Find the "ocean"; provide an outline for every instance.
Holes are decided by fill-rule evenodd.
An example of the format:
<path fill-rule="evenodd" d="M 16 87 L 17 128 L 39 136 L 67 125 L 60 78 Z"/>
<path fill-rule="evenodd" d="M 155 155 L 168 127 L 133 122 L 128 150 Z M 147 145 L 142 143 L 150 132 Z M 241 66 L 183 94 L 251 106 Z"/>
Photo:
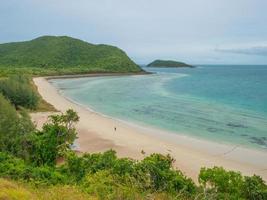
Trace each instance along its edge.
<path fill-rule="evenodd" d="M 249 65 L 200 65 L 195 68 L 143 68 L 146 70 L 154 73 L 150 75 L 146 75 L 111 77 L 95 77 L 64 79 L 54 79 L 49 81 L 66 97 L 78 103 L 88 107 L 96 111 L 112 117 L 135 123 L 142 126 L 146 126 L 166 130 L 174 134 L 181 134 L 197 138 L 223 143 L 238 145 L 267 151 L 267 66 Z"/>

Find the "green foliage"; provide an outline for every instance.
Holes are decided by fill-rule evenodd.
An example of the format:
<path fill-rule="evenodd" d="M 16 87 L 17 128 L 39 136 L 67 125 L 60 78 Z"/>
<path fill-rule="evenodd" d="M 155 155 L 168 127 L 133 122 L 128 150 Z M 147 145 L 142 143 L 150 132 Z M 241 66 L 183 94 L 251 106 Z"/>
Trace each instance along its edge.
<path fill-rule="evenodd" d="M 176 61 L 168 60 L 156 60 L 147 65 L 149 67 L 194 67 L 194 66 L 186 64 L 186 63 Z"/>
<path fill-rule="evenodd" d="M 81 157 L 78 157 L 75 153 L 71 152 L 67 155 L 66 164 L 62 167 L 66 170 L 69 175 L 69 177 L 72 177 L 76 180 L 82 180 L 82 178 L 84 178 L 86 174 L 90 174 L 95 173 L 102 170 L 109 170 L 115 174 L 121 175 L 125 175 L 128 169 L 133 167 L 134 162 L 132 160 L 128 159 L 118 159 L 116 155 L 116 151 L 110 150 L 103 153 L 85 154 Z M 125 164 L 121 163 L 129 163 L 127 168 Z"/>
<path fill-rule="evenodd" d="M 267 199 L 267 187 L 263 180 L 258 176 L 244 177 L 238 172 L 231 171 L 227 171 L 221 167 L 215 167 L 213 168 L 202 168 L 199 175 L 199 181 L 202 186 L 207 193 L 212 195 L 214 199 L 253 199 L 262 200 Z"/>
<path fill-rule="evenodd" d="M 20 110 L 20 112 L 17 112 L 13 106 L 0 94 L 0 151 L 3 151 L 8 152 L 14 155 L 21 156 L 24 154 L 23 146 L 23 142 L 26 135 L 33 131 L 35 127 L 32 123 L 30 118 L 26 111 L 23 109 Z"/>
<path fill-rule="evenodd" d="M 105 45 L 94 45 L 80 40 L 65 36 L 56 37 L 54 36 L 43 36 L 30 41 L 0 44 L 0 65 L 2 77 L 3 76 L 14 73 L 21 72 L 37 75 L 71 74 L 76 73 L 103 72 L 138 72 L 142 71 L 123 51 L 116 47 Z"/>
<path fill-rule="evenodd" d="M 194 194 L 196 187 L 192 180 L 184 176 L 181 171 L 173 170 L 172 167 L 173 159 L 169 155 L 165 156 L 158 154 L 153 154 L 150 156 L 145 158 L 142 162 L 138 163 L 136 168 L 139 173 L 138 176 L 139 182 L 143 182 L 143 187 L 150 190 L 155 191 L 166 191 L 171 193 L 175 193 L 181 191 L 185 193 L 189 193 Z"/>
<path fill-rule="evenodd" d="M 68 158 L 63 166 L 57 167 L 42 166 L 40 167 L 30 165 L 22 159 L 16 158 L 5 153 L 0 153 L 0 177 L 2 177 L 33 182 L 36 185 L 66 185 L 66 184 L 79 186 L 81 190 L 98 199 L 180 199 L 229 199 L 266 200 L 266 195 L 267 187 L 263 180 L 258 176 L 244 177 L 237 172 L 223 170 L 223 168 L 215 167 L 211 169 L 202 169 L 199 176 L 200 186 L 199 188 L 189 179 L 185 177 L 182 173 L 171 168 L 169 164 L 171 160 L 169 156 L 163 156 L 158 154 L 154 154 L 141 161 L 133 161 L 129 159 L 114 157 L 114 151 L 110 151 L 103 153 L 89 154 L 79 157 L 73 153 L 69 153 Z M 122 170 L 122 166 L 126 166 L 126 171 Z M 103 165 L 105 159 L 109 164 Z M 144 170 L 143 167 L 148 167 L 148 170 Z M 147 181 L 143 182 L 144 179 L 148 179 Z M 96 166 L 100 166 L 99 170 Z"/>
<path fill-rule="evenodd" d="M 83 190 L 89 194 L 93 195 L 98 197 L 98 199 L 126 199 L 141 199 L 141 195 L 137 188 L 130 184 L 130 183 L 126 184 L 122 182 L 118 176 L 111 173 L 110 171 L 106 170 L 102 170 L 92 174 L 88 174 L 84 179 L 82 185 Z"/>
<path fill-rule="evenodd" d="M 76 138 L 76 131 L 74 128 L 74 123 L 80 119 L 73 110 L 67 110 L 65 114 L 50 116 L 50 121 L 44 125 L 42 131 L 36 130 L 30 119 L 30 118 L 26 111 L 22 109 L 18 114 L 15 109 L 1 94 L 0 97 L 0 151 L 9 153 L 25 159 L 32 164 L 39 166 L 45 165 L 54 166 L 56 163 L 57 159 L 71 149 L 71 146 Z"/>
<path fill-rule="evenodd" d="M 32 167 L 32 169 L 30 172 L 30 179 L 34 180 L 34 183 L 37 184 L 41 184 L 52 185 L 68 183 L 68 177 L 61 173 L 56 169 L 52 167 L 46 166 L 43 166 L 39 167 Z"/>
<path fill-rule="evenodd" d="M 27 149 L 29 153 L 29 161 L 33 164 L 39 166 L 46 165 L 53 166 L 56 164 L 57 158 L 64 155 L 68 151 L 71 149 L 71 146 L 76 138 L 77 133 L 74 127 L 74 123 L 80 119 L 74 111 L 70 109 L 71 110 L 67 110 L 65 114 L 58 115 L 54 115 L 50 116 L 50 121 L 43 126 L 43 130 L 34 132 L 27 137 Z"/>
<path fill-rule="evenodd" d="M 0 152 L 0 176 L 14 179 L 23 179 L 25 178 L 24 173 L 25 172 L 27 167 L 26 166 L 24 160 L 17 158 L 6 153 L 4 153 Z"/>
<path fill-rule="evenodd" d="M 56 168 L 45 166 L 39 167 L 35 167 L 26 163 L 23 159 L 17 158 L 6 153 L 4 153 L 0 152 L 0 176 L 2 177 L 9 178 L 17 180 L 34 181 L 35 184 L 53 184 L 59 184 L 67 183 L 67 177 L 63 174 L 59 172 Z"/>
<path fill-rule="evenodd" d="M 6 98 L 10 100 L 10 102 L 16 106 L 17 108 L 21 106 L 27 108 L 34 109 L 37 107 L 39 99 L 37 94 L 33 87 L 31 86 L 29 78 L 25 76 L 17 75 L 13 75 L 6 79 L 1 80 L 0 83 L 0 93 L 2 93 Z"/>
<path fill-rule="evenodd" d="M 267 186 L 264 181 L 263 181 L 261 177 L 255 175 L 251 177 L 245 177 L 243 188 L 243 195 L 246 199 L 255 200 L 263 200 L 267 199 Z"/>
<path fill-rule="evenodd" d="M 84 190 L 92 194 L 97 194 L 102 198 L 101 194 L 109 192 L 111 200 L 113 195 L 118 196 L 122 195 L 123 199 L 127 199 L 124 192 L 131 188 L 134 195 L 136 190 L 137 191 L 143 195 L 151 192 L 152 193 L 164 192 L 173 195 L 180 193 L 184 196 L 189 196 L 194 194 L 196 190 L 196 186 L 191 179 L 187 178 L 179 171 L 172 169 L 172 160 L 170 156 L 165 156 L 158 154 L 153 154 L 150 156 L 139 162 L 126 158 L 117 158 L 115 151 L 111 150 L 103 153 L 86 154 L 80 157 L 72 153 L 68 155 L 65 165 L 62 166 L 62 170 L 67 173 L 70 178 L 79 183 L 82 183 Z M 97 179 L 103 179 L 97 184 L 92 182 Z"/>

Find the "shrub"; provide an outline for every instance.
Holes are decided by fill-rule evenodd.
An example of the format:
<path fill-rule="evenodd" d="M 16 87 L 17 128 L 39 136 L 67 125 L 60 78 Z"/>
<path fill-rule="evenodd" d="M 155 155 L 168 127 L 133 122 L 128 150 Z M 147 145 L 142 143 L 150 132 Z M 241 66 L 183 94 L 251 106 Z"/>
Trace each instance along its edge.
<path fill-rule="evenodd" d="M 0 176 L 3 177 L 15 179 L 23 179 L 25 178 L 25 174 L 27 167 L 25 164 L 24 160 L 17 158 L 6 153 L 4 153 L 0 152 Z"/>
<path fill-rule="evenodd" d="M 17 158 L 6 153 L 4 153 L 0 152 L 0 177 L 10 178 L 12 179 L 19 180 L 32 181 L 36 184 L 43 184 L 48 185 L 63 184 L 68 182 L 67 176 L 66 176 L 62 173 L 56 168 L 50 167 L 49 166 L 35 167 L 28 164 L 22 159 Z"/>
<path fill-rule="evenodd" d="M 267 199 L 267 186 L 261 177 L 255 175 L 251 177 L 247 177 L 246 175 L 244 182 L 243 191 L 242 193 L 246 199 L 255 200 L 263 200 Z"/>
<path fill-rule="evenodd" d="M 13 75 L 7 79 L 1 80 L 0 83 L 0 92 L 8 99 L 9 99 L 11 103 L 15 105 L 16 109 L 20 106 L 27 108 L 34 109 L 36 108 L 38 103 L 39 99 L 37 94 L 31 85 L 30 80 L 26 77 L 25 76 Z"/>
<path fill-rule="evenodd" d="M 31 179 L 33 179 L 35 183 L 39 183 L 48 185 L 53 184 L 51 185 L 60 184 L 58 183 L 63 184 L 68 183 L 67 177 L 63 174 L 62 174 L 54 168 L 52 168 L 47 166 L 44 166 L 40 167 L 33 167 L 31 173 Z"/>
<path fill-rule="evenodd" d="M 89 194 L 96 196 L 99 199 L 126 199 L 141 199 L 141 195 L 138 191 L 138 189 L 128 183 L 129 184 L 125 184 L 125 183 L 120 181 L 120 178 L 116 175 L 112 174 L 110 171 L 106 170 L 102 170 L 92 174 L 88 174 L 85 178 L 82 184 L 82 186 L 83 190 Z"/>
<path fill-rule="evenodd" d="M 76 113 L 72 110 L 68 110 L 65 114 L 58 115 L 54 115 L 50 116 L 50 121 L 44 125 L 42 131 L 37 131 L 31 134 L 27 139 L 28 148 L 27 150 L 29 153 L 29 163 L 39 166 L 45 165 L 54 166 L 58 157 L 65 155 L 64 154 L 71 149 L 71 146 L 76 138 L 77 133 L 73 126 L 76 121 L 80 120 Z"/>
<path fill-rule="evenodd" d="M 267 187 L 264 181 L 258 176 L 244 177 L 238 172 L 231 171 L 227 171 L 221 167 L 216 167 L 212 168 L 202 168 L 199 175 L 199 182 L 206 192 L 211 193 L 215 199 L 237 199 L 262 200 L 267 199 Z"/>
<path fill-rule="evenodd" d="M 182 172 L 173 169 L 172 167 L 173 159 L 169 155 L 165 156 L 158 154 L 152 154 L 139 163 L 136 168 L 138 181 L 142 183 L 143 188 L 151 189 L 153 191 L 164 191 L 172 193 L 180 192 L 189 193 L 193 194 L 197 188 L 191 179 L 184 176 Z"/>
<path fill-rule="evenodd" d="M 0 94 L 0 151 L 8 152 L 12 154 L 16 155 L 20 157 L 24 157 L 25 156 L 24 145 L 24 139 L 27 134 L 33 131 L 35 127 L 31 121 L 30 117 L 24 109 L 21 109 L 20 112 L 16 112 L 15 108 Z"/>
<path fill-rule="evenodd" d="M 91 173 L 89 174 L 95 173 L 99 171 L 108 169 L 109 170 L 114 170 L 115 163 L 119 162 L 116 156 L 116 152 L 112 150 L 110 150 L 103 153 L 99 153 L 89 154 L 87 153 L 80 157 L 77 156 L 74 152 L 70 152 L 67 154 L 65 166 L 64 164 L 61 169 L 65 171 L 69 174 L 70 177 L 79 182 L 80 181 L 87 175 L 85 174 Z"/>

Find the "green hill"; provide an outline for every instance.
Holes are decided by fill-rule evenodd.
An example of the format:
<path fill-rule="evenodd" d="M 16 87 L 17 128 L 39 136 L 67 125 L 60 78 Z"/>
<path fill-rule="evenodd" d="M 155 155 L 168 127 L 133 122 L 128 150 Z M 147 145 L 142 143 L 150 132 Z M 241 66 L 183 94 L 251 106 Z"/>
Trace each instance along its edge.
<path fill-rule="evenodd" d="M 5 73 L 8 74 L 14 72 L 21 71 L 33 74 L 66 74 L 79 73 L 102 72 L 120 72 L 118 73 L 138 72 L 142 71 L 140 67 L 133 62 L 126 54 L 124 51 L 116 47 L 102 44 L 98 45 L 91 44 L 81 40 L 65 36 L 43 36 L 29 41 L 0 44 L 0 70 L 1 74 Z"/>
<path fill-rule="evenodd" d="M 176 61 L 168 60 L 156 60 L 146 66 L 151 67 L 194 67 L 194 66 L 186 64 L 186 63 Z"/>

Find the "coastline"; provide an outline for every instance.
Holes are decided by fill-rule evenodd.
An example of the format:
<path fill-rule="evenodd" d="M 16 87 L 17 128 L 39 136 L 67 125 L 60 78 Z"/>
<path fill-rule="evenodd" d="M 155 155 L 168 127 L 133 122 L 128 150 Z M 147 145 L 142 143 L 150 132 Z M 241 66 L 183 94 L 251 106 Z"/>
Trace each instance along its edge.
<path fill-rule="evenodd" d="M 117 151 L 119 157 L 130 157 L 136 159 L 140 159 L 152 153 L 169 154 L 177 161 L 173 164 L 196 182 L 198 174 L 201 167 L 223 166 L 224 168 L 242 172 L 245 175 L 251 175 L 256 174 L 262 176 L 263 180 L 267 180 L 267 153 L 264 152 L 231 145 L 221 144 L 204 140 L 197 139 L 182 135 L 175 134 L 171 134 L 165 131 L 143 127 L 106 116 L 89 109 L 87 107 L 79 105 L 61 95 L 58 90 L 49 83 L 46 79 L 59 78 L 79 78 L 76 75 L 72 76 L 66 76 L 35 78 L 33 80 L 36 85 L 41 96 L 58 110 L 63 112 L 70 108 L 74 109 L 80 117 L 80 121 L 76 126 L 79 138 L 77 141 L 79 147 L 79 151 L 84 152 L 95 152 L 104 151 L 112 148 Z M 39 127 L 51 113 L 33 113 L 32 117 Z M 92 74 L 89 76 L 103 76 L 103 74 Z M 142 149 L 147 155 L 141 154 Z M 111 74 L 112 77 L 119 74 Z M 124 74 L 127 75 L 137 75 L 135 74 Z M 84 77 L 89 75 L 79 76 Z M 116 126 L 116 131 L 113 130 Z"/>
<path fill-rule="evenodd" d="M 113 76 L 124 76 L 137 75 L 141 75 L 154 74 L 151 72 L 142 71 L 140 72 L 124 73 L 93 73 L 87 74 L 89 73 L 85 74 L 76 74 L 64 75 L 50 76 L 42 77 L 45 78 L 46 80 L 55 79 L 66 79 L 75 78 L 92 77 L 96 77 Z"/>

